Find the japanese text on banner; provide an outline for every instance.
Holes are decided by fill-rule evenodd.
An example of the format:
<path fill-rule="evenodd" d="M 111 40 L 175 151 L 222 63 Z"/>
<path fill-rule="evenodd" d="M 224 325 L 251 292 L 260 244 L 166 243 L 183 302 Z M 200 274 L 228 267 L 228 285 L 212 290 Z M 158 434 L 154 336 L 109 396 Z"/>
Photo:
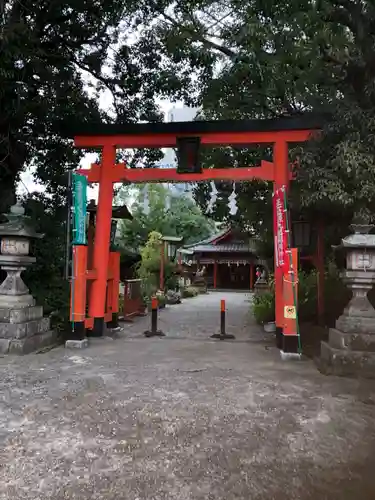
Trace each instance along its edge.
<path fill-rule="evenodd" d="M 278 189 L 274 191 L 273 204 L 274 227 L 275 249 L 275 268 L 283 267 L 283 268 L 287 265 L 286 258 L 287 243 L 286 232 L 286 213 L 284 205 L 284 189 Z"/>

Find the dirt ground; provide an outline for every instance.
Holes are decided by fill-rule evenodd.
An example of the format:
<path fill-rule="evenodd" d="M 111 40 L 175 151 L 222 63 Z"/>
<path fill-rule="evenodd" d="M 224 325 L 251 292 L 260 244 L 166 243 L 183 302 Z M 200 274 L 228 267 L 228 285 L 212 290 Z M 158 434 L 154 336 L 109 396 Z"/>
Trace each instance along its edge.
<path fill-rule="evenodd" d="M 211 500 L 358 499 L 375 499 L 375 390 L 373 382 L 326 377 L 317 371 L 312 361 L 282 362 L 272 340 L 256 327 L 251 317 L 249 296 L 233 293 L 222 295 L 210 293 L 161 310 L 159 325 L 168 336 L 163 339 L 145 339 L 142 333 L 149 325 L 149 318 L 138 319 L 133 325 L 126 324 L 116 339 L 107 338 L 93 341 L 88 349 L 73 352 L 60 347 L 47 353 L 0 358 L 0 499 L 181 500 Z M 229 342 L 212 341 L 208 336 L 218 331 L 220 298 L 226 298 L 228 311 L 228 333 L 235 333 L 237 340 Z"/>

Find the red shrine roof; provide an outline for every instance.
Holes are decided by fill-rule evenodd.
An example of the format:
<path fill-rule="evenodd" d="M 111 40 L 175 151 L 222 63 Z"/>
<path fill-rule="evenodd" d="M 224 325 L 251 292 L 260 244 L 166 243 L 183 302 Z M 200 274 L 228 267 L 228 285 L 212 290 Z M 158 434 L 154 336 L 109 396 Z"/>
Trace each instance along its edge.
<path fill-rule="evenodd" d="M 247 237 L 244 233 L 237 233 L 231 228 L 227 228 L 199 242 L 189 245 L 184 246 L 181 252 L 190 254 L 197 253 L 246 253 L 257 254 L 256 239 Z"/>

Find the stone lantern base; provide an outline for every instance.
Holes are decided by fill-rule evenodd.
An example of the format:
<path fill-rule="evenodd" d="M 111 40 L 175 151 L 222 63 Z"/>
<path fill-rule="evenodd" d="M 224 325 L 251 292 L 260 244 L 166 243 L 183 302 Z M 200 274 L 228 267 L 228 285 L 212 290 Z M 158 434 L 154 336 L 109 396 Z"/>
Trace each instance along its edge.
<path fill-rule="evenodd" d="M 359 377 L 368 378 L 375 378 L 375 336 L 363 334 L 346 334 L 335 329 L 331 329 L 329 333 L 329 343 L 322 342 L 321 347 L 321 356 L 319 360 L 319 368 L 322 373 L 330 375 Z"/>
<path fill-rule="evenodd" d="M 20 308 L 10 308 L 0 307 L 0 353 L 5 354 L 27 354 L 49 345 L 55 343 L 57 339 L 57 333 L 50 330 L 50 319 L 43 317 L 43 307 L 34 305 Z"/>
<path fill-rule="evenodd" d="M 372 287 L 375 281 L 374 272 L 358 271 L 344 271 L 343 280 L 353 291 L 353 297 L 340 317 L 336 321 L 336 328 L 329 329 L 329 342 L 321 342 L 321 355 L 318 365 L 321 372 L 341 376 L 352 376 L 370 378 L 375 378 L 375 311 L 367 298 L 367 293 Z"/>
<path fill-rule="evenodd" d="M 40 238 L 44 235 L 38 233 L 31 227 L 29 218 L 25 214 L 25 210 L 21 205 L 17 204 L 10 208 L 10 213 L 5 215 L 7 222 L 0 224 L 0 266 L 7 274 L 5 279 L 0 284 L 0 353 L 26 354 L 55 342 L 57 337 L 57 333 L 50 331 L 50 319 L 43 317 L 43 308 L 35 305 L 35 301 L 22 279 L 21 274 L 27 267 L 35 263 L 36 258 L 29 255 L 29 246 L 30 238 Z"/>
<path fill-rule="evenodd" d="M 43 307 L 35 305 L 35 301 L 21 277 L 21 273 L 26 267 L 34 262 L 35 258 L 27 256 L 7 256 L 1 255 L 0 260 L 1 267 L 8 273 L 5 279 L 0 285 L 0 353 L 5 354 L 26 354 L 56 342 L 57 338 L 57 333 L 50 330 L 50 319 L 43 317 Z"/>

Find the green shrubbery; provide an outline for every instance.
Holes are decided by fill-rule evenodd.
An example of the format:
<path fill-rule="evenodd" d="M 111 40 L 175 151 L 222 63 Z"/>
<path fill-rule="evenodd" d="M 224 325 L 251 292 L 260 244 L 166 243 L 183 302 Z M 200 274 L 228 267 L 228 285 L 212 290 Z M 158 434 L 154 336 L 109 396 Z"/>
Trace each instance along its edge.
<path fill-rule="evenodd" d="M 261 295 L 254 296 L 253 304 L 252 309 L 253 309 L 253 313 L 258 324 L 264 324 L 275 320 L 275 295 L 273 291 L 269 291 Z"/>
<path fill-rule="evenodd" d="M 335 321 L 349 301 L 351 296 L 351 292 L 346 287 L 340 278 L 336 266 L 330 264 L 325 274 L 324 287 L 325 317 L 325 324 L 330 327 L 334 326 Z M 299 280 L 298 287 L 298 316 L 300 322 L 304 322 L 317 323 L 317 274 L 315 270 L 309 273 L 300 271 L 298 276 Z M 252 308 L 256 321 L 261 324 L 274 321 L 275 296 L 272 277 L 270 280 L 270 291 L 260 296 L 255 296 Z M 368 299 L 372 299 L 371 292 Z"/>
<path fill-rule="evenodd" d="M 148 240 L 141 252 L 141 261 L 137 267 L 137 275 L 142 281 L 142 292 L 145 300 L 149 299 L 158 292 L 159 288 L 160 272 L 160 261 L 161 234 L 156 232 L 151 232 Z M 176 280 L 174 275 L 176 266 L 173 262 L 166 261 L 164 267 L 164 278 L 167 288 L 173 288 L 176 284 Z"/>
<path fill-rule="evenodd" d="M 184 298 L 191 298 L 196 296 L 199 295 L 199 290 L 196 288 L 192 286 L 186 286 L 188 287 L 184 287 L 181 291 L 181 296 Z"/>

